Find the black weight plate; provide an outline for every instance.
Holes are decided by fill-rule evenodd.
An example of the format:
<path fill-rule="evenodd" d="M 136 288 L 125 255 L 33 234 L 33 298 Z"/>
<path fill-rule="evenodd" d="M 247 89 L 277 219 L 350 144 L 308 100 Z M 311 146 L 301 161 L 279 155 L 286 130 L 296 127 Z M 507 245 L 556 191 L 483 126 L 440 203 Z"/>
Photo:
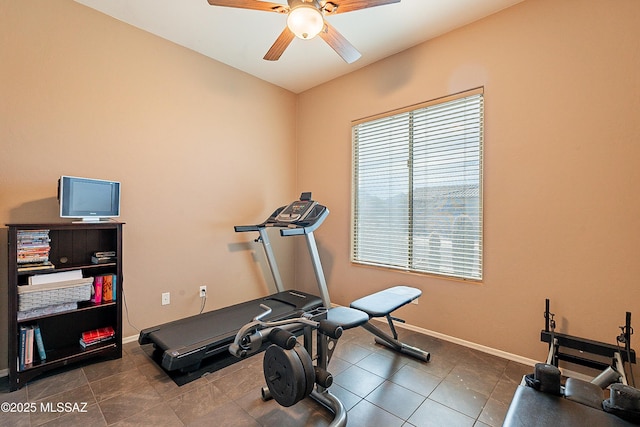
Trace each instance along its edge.
<path fill-rule="evenodd" d="M 307 397 L 313 390 L 315 383 L 315 371 L 312 360 L 305 348 L 302 345 L 298 344 L 292 349 L 297 352 L 302 364 L 305 374 L 306 389 L 304 390 L 304 394 L 301 399 Z"/>
<path fill-rule="evenodd" d="M 276 345 L 271 344 L 265 352 L 263 363 L 263 369 L 265 380 L 273 398 L 282 406 L 288 407 L 293 405 L 305 397 L 305 393 L 307 389 L 305 369 L 298 353 L 294 350 L 286 350 Z"/>

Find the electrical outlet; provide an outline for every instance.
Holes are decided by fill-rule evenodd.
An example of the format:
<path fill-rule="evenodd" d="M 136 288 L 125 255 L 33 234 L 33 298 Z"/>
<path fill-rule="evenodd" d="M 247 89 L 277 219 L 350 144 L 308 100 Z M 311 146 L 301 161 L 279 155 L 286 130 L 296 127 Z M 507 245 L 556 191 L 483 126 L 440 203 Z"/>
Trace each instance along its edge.
<path fill-rule="evenodd" d="M 200 286 L 199 291 L 199 296 L 202 298 L 206 297 L 207 288 L 204 284 L 203 286 Z"/>
<path fill-rule="evenodd" d="M 162 305 L 169 305 L 170 303 L 170 293 L 168 292 L 164 293 L 162 293 Z"/>
<path fill-rule="evenodd" d="M 413 304 L 418 305 L 419 298 L 417 298 L 412 301 L 410 302 Z"/>

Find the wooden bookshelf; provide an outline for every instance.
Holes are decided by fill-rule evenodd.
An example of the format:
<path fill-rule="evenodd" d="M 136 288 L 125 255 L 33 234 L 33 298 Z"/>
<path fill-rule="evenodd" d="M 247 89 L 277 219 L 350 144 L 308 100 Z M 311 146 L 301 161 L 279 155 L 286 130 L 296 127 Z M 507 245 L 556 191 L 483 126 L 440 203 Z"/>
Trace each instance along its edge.
<path fill-rule="evenodd" d="M 8 329 L 9 379 L 11 391 L 19 389 L 32 379 L 48 371 L 68 366 L 91 359 L 110 359 L 122 357 L 122 293 L 123 285 L 122 262 L 122 223 L 114 222 L 80 223 L 66 223 L 20 224 L 8 224 Z M 85 278 L 108 274 L 116 276 L 116 301 L 98 303 L 87 301 L 78 302 L 77 308 L 63 312 L 48 314 L 43 314 L 23 320 L 18 320 L 19 299 L 18 287 L 29 286 L 29 277 L 73 270 L 80 270 Z M 53 263 L 55 268 L 50 270 L 18 271 L 18 231 L 49 230 L 50 246 L 49 261 Z M 39 325 L 46 354 L 46 360 L 40 360 L 37 349 L 34 348 L 34 359 L 32 364 L 20 370 L 20 327 Z M 116 333 L 114 339 L 83 349 L 79 342 L 82 332 L 111 325 Z M 92 264 L 91 259 L 92 253 L 101 251 L 115 251 L 116 255 L 114 262 L 99 264 Z"/>

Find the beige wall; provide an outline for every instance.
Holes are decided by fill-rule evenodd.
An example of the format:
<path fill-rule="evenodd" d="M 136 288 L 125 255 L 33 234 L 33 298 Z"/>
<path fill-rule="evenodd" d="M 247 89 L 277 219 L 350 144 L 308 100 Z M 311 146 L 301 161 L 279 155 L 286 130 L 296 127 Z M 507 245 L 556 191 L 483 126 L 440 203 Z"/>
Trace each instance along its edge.
<path fill-rule="evenodd" d="M 120 180 L 122 184 L 122 221 L 126 222 L 124 237 L 124 282 L 130 322 L 139 329 L 199 312 L 198 285 L 208 285 L 207 310 L 263 295 L 270 285 L 252 254 L 254 236 L 235 234 L 232 226 L 259 222 L 295 194 L 295 95 L 236 70 L 120 22 L 70 0 L 1 1 L 0 10 L 0 224 L 57 220 L 56 182 L 61 174 Z M 6 368 L 6 265 L 6 229 L 0 228 L 0 369 Z M 294 273 L 286 260 L 282 262 L 283 277 L 291 282 Z M 160 306 L 161 292 L 171 292 L 171 306 Z M 137 334 L 125 320 L 123 327 L 125 337 Z M 291 244 L 278 248 L 288 254 L 281 259 L 290 260 Z"/>
<path fill-rule="evenodd" d="M 125 229 L 125 287 L 130 320 L 138 329 L 198 312 L 197 286 L 209 285 L 208 310 L 268 292 L 259 249 L 254 260 L 250 236 L 235 235 L 233 225 L 257 222 L 300 191 L 314 191 L 314 198 L 329 206 L 332 213 L 317 235 L 333 301 L 340 304 L 393 284 L 410 284 L 425 291 L 419 304 L 402 309 L 400 315 L 419 327 L 537 360 L 545 356 L 539 339 L 545 298 L 551 298 L 562 331 L 611 342 L 628 310 L 639 316 L 640 203 L 638 196 L 640 145 L 640 45 L 640 4 L 635 0 L 531 0 L 297 96 L 67 0 L 50 1 L 25 0 L 0 4 L 0 223 L 56 220 L 55 182 L 61 173 L 122 180 Z M 349 263 L 351 120 L 479 86 L 485 87 L 485 280 L 476 284 L 355 266 Z M 313 274 L 304 256 L 294 274 L 302 288 L 313 290 Z M 0 369 L 6 368 L 6 315 L 0 318 Z M 0 229 L 0 269 L 6 270 L 6 229 Z M 278 247 L 282 260 L 294 260 L 293 248 L 286 243 Z M 281 265 L 287 283 L 293 282 L 293 262 Z M 171 291 L 172 305 L 160 307 L 160 293 Z M 0 274 L 0 295 L 6 295 L 6 274 Z M 125 321 L 125 336 L 137 334 Z M 0 297 L 0 311 L 6 312 L 6 300 Z"/>
<path fill-rule="evenodd" d="M 636 0 L 607 1 L 597 0 L 530 0 L 299 95 L 298 187 L 315 191 L 316 198 L 331 206 L 332 215 L 318 234 L 333 302 L 341 304 L 393 284 L 409 284 L 424 290 L 420 303 L 401 310 L 409 324 L 540 361 L 545 355 L 545 346 L 540 343 L 545 298 L 550 298 L 560 330 L 612 343 L 629 310 L 640 316 L 640 157 L 640 3 Z M 485 87 L 484 282 L 477 284 L 354 266 L 349 262 L 351 153 L 351 120 L 481 86 Z M 311 275 L 308 265 L 296 274 L 302 278 Z M 318 121 L 316 111 L 324 112 Z"/>

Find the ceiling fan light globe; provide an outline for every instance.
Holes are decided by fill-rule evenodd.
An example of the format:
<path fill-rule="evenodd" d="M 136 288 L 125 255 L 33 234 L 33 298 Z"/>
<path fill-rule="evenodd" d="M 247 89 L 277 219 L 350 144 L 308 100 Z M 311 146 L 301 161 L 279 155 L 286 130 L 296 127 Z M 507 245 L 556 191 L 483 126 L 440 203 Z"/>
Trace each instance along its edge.
<path fill-rule="evenodd" d="M 302 5 L 292 9 L 287 18 L 287 26 L 298 38 L 305 39 L 310 39 L 318 35 L 324 26 L 324 21 L 321 12 L 313 6 L 306 6 Z"/>

